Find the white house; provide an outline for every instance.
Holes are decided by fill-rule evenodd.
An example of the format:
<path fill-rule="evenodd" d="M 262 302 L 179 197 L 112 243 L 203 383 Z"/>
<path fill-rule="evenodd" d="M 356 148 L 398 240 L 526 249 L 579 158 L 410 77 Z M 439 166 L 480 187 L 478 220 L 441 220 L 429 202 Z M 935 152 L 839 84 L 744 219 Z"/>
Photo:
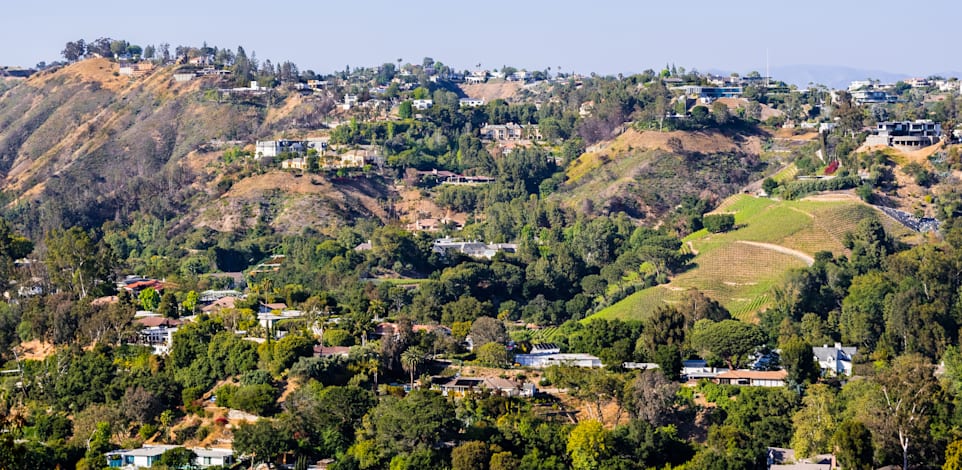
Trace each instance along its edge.
<path fill-rule="evenodd" d="M 459 102 L 460 107 L 478 107 L 482 106 L 486 103 L 483 99 L 473 98 L 461 98 Z"/>
<path fill-rule="evenodd" d="M 146 445 L 140 448 L 128 450 L 116 450 L 105 454 L 109 467 L 114 468 L 149 468 L 159 461 L 161 455 L 166 451 L 181 446 L 165 445 Z"/>
<path fill-rule="evenodd" d="M 514 361 L 521 366 L 525 367 L 540 368 L 546 368 L 555 365 L 564 365 L 576 367 L 585 367 L 592 368 L 604 366 L 598 357 L 589 354 L 581 353 L 557 353 L 553 354 L 517 354 Z"/>
<path fill-rule="evenodd" d="M 852 369 L 853 359 L 857 351 L 857 347 L 844 347 L 839 343 L 835 343 L 834 346 L 823 345 L 823 347 L 813 347 L 813 353 L 824 375 L 835 376 L 852 376 Z"/>
<path fill-rule="evenodd" d="M 412 101 L 412 105 L 413 109 L 420 110 L 426 110 L 433 107 L 433 99 L 416 99 Z"/>
<path fill-rule="evenodd" d="M 112 451 L 106 454 L 107 461 L 110 468 L 127 468 L 131 469 L 144 468 L 150 468 L 159 461 L 162 454 L 171 449 L 182 447 L 177 445 L 146 445 L 137 449 Z M 196 448 L 187 448 L 196 455 L 194 463 L 197 467 L 204 468 L 215 466 L 229 466 L 235 464 L 233 449 L 209 448 L 194 447 Z"/>
<path fill-rule="evenodd" d="M 234 454 L 232 449 L 208 448 L 200 448 L 198 447 L 189 449 L 196 454 L 195 463 L 198 467 L 203 468 L 214 466 L 222 466 L 226 467 L 234 464 Z"/>

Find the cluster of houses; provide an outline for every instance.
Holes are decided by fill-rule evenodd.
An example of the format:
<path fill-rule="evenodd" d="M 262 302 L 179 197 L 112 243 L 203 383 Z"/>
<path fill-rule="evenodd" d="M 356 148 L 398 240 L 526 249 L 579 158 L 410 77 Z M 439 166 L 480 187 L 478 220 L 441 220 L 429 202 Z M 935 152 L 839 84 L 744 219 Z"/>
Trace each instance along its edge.
<path fill-rule="evenodd" d="M 856 103 L 861 104 L 894 103 L 898 101 L 898 97 L 895 93 L 896 84 L 884 84 L 877 80 L 853 80 L 847 88 Z M 949 80 L 941 79 L 931 80 L 924 78 L 911 78 L 901 81 L 912 88 L 919 88 L 923 89 L 934 88 L 941 92 L 962 92 L 962 83 L 958 80 Z"/>
<path fill-rule="evenodd" d="M 273 159 L 286 157 L 280 163 L 281 169 L 300 170 L 305 171 L 309 168 L 308 155 L 314 153 L 318 159 L 318 167 L 326 169 L 349 168 L 360 168 L 366 165 L 384 165 L 384 158 L 375 146 L 369 145 L 356 146 L 356 148 L 339 148 L 329 145 L 329 138 L 310 138 L 301 140 L 283 140 L 257 141 L 255 145 L 255 157 L 261 159 Z"/>

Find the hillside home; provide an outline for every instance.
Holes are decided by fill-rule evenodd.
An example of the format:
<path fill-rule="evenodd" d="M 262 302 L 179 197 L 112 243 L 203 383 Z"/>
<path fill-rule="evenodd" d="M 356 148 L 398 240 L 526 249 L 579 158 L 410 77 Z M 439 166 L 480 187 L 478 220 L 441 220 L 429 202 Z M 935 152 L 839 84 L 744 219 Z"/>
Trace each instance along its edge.
<path fill-rule="evenodd" d="M 307 159 L 303 157 L 298 157 L 296 158 L 288 159 L 281 162 L 282 169 L 288 169 L 303 170 L 301 171 L 307 170 L 308 166 Z"/>
<path fill-rule="evenodd" d="M 340 107 L 345 110 L 349 110 L 353 107 L 357 105 L 359 101 L 358 95 L 351 95 L 349 94 L 344 96 L 343 102 Z"/>
<path fill-rule="evenodd" d="M 437 377 L 432 380 L 444 396 L 451 394 L 458 396 L 462 396 L 469 393 L 476 393 L 482 390 L 487 390 L 500 395 L 512 397 L 525 396 L 533 396 L 535 389 L 531 384 L 520 384 L 514 381 L 500 378 L 446 377 Z"/>
<path fill-rule="evenodd" d="M 503 251 L 509 253 L 515 253 L 517 249 L 517 244 L 486 244 L 476 241 L 464 241 L 448 237 L 435 240 L 432 249 L 435 252 L 443 255 L 450 251 L 458 252 L 472 257 L 489 259 L 493 258 L 496 253 Z"/>
<path fill-rule="evenodd" d="M 942 125 L 931 120 L 916 120 L 914 121 L 887 121 L 879 122 L 872 135 L 866 138 L 865 145 L 882 145 L 894 147 L 913 148 L 919 148 L 935 144 L 942 138 Z"/>
<path fill-rule="evenodd" d="M 891 95 L 885 91 L 877 90 L 859 90 L 851 93 L 851 97 L 856 103 L 861 105 L 865 104 L 886 103 L 894 103 L 898 101 L 898 97 L 895 95 Z"/>
<path fill-rule="evenodd" d="M 105 454 L 109 467 L 114 468 L 151 468 L 155 463 L 159 462 L 161 455 L 168 450 L 180 446 L 166 445 L 146 445 L 140 448 L 128 450 L 116 450 Z"/>
<path fill-rule="evenodd" d="M 839 343 L 835 343 L 834 346 L 824 345 L 821 347 L 813 347 L 813 353 L 823 374 L 827 376 L 851 376 L 854 356 L 857 352 L 857 347 L 844 347 Z"/>
<path fill-rule="evenodd" d="M 412 101 L 412 105 L 413 109 L 418 110 L 425 110 L 430 109 L 433 105 L 433 99 L 417 99 Z"/>
<path fill-rule="evenodd" d="M 121 63 L 118 72 L 121 75 L 136 78 L 142 77 L 154 69 L 154 65 L 152 62 L 139 62 L 135 63 Z"/>
<path fill-rule="evenodd" d="M 681 376 L 687 380 L 713 379 L 720 374 L 730 370 L 727 368 L 709 367 L 706 360 L 698 359 L 694 359 L 692 360 L 686 360 L 682 361 L 682 365 Z"/>
<path fill-rule="evenodd" d="M 305 154 L 309 149 L 314 149 L 320 152 L 327 148 L 327 139 L 307 139 L 303 140 L 284 140 L 256 141 L 255 146 L 255 155 L 258 157 L 273 158 L 283 153 L 287 153 L 301 155 Z"/>
<path fill-rule="evenodd" d="M 459 100 L 459 104 L 461 108 L 468 107 L 478 107 L 482 106 L 486 103 L 483 99 L 473 98 L 463 98 Z"/>
<path fill-rule="evenodd" d="M 743 88 L 739 86 L 727 87 L 715 87 L 691 85 L 675 87 L 671 89 L 679 90 L 685 95 L 696 98 L 705 103 L 709 103 L 721 98 L 740 98 L 743 92 Z"/>
<path fill-rule="evenodd" d="M 575 367 L 598 368 L 603 367 L 601 360 L 597 357 L 589 354 L 581 353 L 556 353 L 552 354 L 517 354 L 515 357 L 515 362 L 522 367 L 541 368 L 546 368 L 555 365 L 562 365 Z"/>
<path fill-rule="evenodd" d="M 785 385 L 785 381 L 788 376 L 788 372 L 784 370 L 768 371 L 742 370 L 732 370 L 715 375 L 714 382 L 718 384 L 760 387 L 780 387 Z"/>
<path fill-rule="evenodd" d="M 518 140 L 523 138 L 523 130 L 522 126 L 514 123 L 508 123 L 506 124 L 494 125 L 484 124 L 480 130 L 480 137 L 492 140 Z"/>
<path fill-rule="evenodd" d="M 116 450 L 105 454 L 109 468 L 151 468 L 158 463 L 162 454 L 168 450 L 183 447 L 178 445 L 145 445 L 141 448 L 126 450 Z M 193 463 L 196 467 L 205 468 L 216 466 L 231 466 L 235 463 L 233 450 L 227 449 L 195 447 L 196 448 L 187 448 L 196 455 Z"/>

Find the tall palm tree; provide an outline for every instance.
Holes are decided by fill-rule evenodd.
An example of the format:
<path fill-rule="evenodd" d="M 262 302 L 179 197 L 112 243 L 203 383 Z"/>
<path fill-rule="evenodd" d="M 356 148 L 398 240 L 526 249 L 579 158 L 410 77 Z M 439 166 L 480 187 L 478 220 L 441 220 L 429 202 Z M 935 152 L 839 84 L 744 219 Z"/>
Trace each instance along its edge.
<path fill-rule="evenodd" d="M 425 359 L 425 354 L 419 347 L 410 347 L 401 354 L 400 361 L 404 370 L 410 373 L 410 385 L 413 390 L 414 375 L 417 370 L 423 363 Z"/>

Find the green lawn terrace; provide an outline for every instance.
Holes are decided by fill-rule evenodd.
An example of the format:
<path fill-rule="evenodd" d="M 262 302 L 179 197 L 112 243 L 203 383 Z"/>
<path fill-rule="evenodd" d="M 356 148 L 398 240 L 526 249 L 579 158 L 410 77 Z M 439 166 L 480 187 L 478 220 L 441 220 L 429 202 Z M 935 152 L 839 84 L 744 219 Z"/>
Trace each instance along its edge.
<path fill-rule="evenodd" d="M 853 231 L 861 220 L 874 217 L 881 222 L 889 234 L 904 240 L 912 236 L 913 232 L 848 193 L 831 193 L 795 201 L 782 201 L 742 194 L 729 197 L 714 213 L 734 213 L 736 227 L 729 232 L 714 234 L 702 230 L 685 237 L 683 248 L 695 254 L 691 269 L 677 275 L 668 283 L 639 291 L 588 318 L 642 319 L 659 306 L 678 302 L 686 290 L 695 288 L 724 305 L 735 317 L 748 321 L 754 320 L 755 314 L 771 305 L 771 291 L 790 270 L 809 266 L 818 251 L 831 251 L 837 255 L 847 254 L 843 244 L 844 233 Z"/>

